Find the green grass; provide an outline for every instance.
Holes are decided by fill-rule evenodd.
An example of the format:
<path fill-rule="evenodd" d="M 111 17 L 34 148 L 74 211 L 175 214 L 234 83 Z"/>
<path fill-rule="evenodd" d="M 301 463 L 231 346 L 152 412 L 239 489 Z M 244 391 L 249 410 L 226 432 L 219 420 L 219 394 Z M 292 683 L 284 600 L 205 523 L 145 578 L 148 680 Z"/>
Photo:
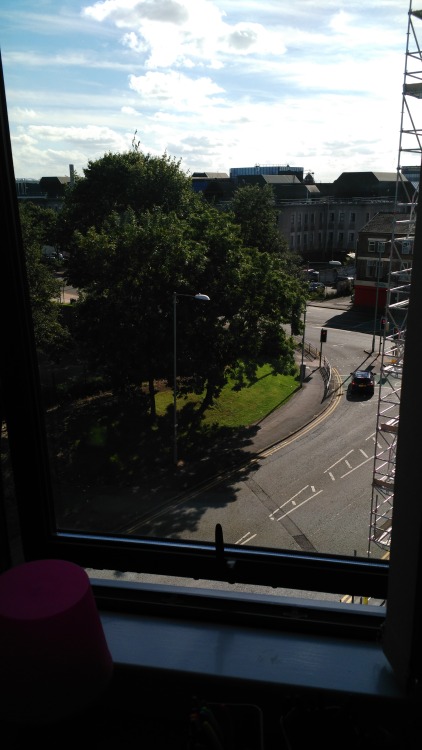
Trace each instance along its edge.
<path fill-rule="evenodd" d="M 231 379 L 223 389 L 216 403 L 206 411 L 202 422 L 203 426 L 212 425 L 217 425 L 221 427 L 234 427 L 247 426 L 258 422 L 286 401 L 298 388 L 298 375 L 273 375 L 270 364 L 265 364 L 258 368 L 256 382 L 240 390 L 234 387 L 234 383 Z M 163 416 L 173 404 L 173 391 L 162 391 L 156 395 L 156 406 L 158 416 Z M 181 412 L 188 404 L 194 409 L 202 402 L 202 395 L 191 394 L 187 397 L 183 396 L 177 398 L 177 407 Z"/>
<path fill-rule="evenodd" d="M 74 400 L 64 399 L 48 412 L 48 429 L 55 446 L 57 471 L 64 481 L 80 487 L 119 484 L 144 485 L 150 476 L 155 483 L 157 476 L 172 476 L 174 471 L 173 456 L 173 390 L 165 387 L 156 394 L 157 419 L 152 421 L 145 393 L 138 390 L 123 400 L 106 391 Z M 249 444 L 258 422 L 288 400 L 299 387 L 299 376 L 273 375 L 270 364 L 265 364 L 258 368 L 256 381 L 239 391 L 234 382 L 228 382 L 213 406 L 200 417 L 201 395 L 180 396 L 177 400 L 179 457 L 185 462 L 200 461 L 218 447 L 220 452 L 233 458 L 245 444 Z"/>

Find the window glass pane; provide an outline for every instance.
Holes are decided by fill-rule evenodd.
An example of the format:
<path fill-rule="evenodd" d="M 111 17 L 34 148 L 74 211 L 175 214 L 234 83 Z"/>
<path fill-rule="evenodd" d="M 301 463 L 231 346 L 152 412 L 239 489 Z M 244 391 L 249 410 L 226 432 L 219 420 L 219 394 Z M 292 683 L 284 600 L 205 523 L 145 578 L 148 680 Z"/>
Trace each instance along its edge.
<path fill-rule="evenodd" d="M 28 15 L 3 11 L 6 33 L 2 52 L 12 138 L 15 177 L 53 489 L 50 512 L 54 528 L 62 534 L 97 534 L 121 539 L 232 545 L 240 550 L 264 550 L 382 560 L 389 555 L 381 545 L 368 549 L 377 395 L 366 401 L 359 412 L 348 394 L 351 377 L 373 335 L 373 308 L 361 317 L 359 327 L 344 320 L 331 327 L 332 309 L 307 305 L 310 295 L 324 297 L 335 279 L 329 260 L 346 243 L 343 232 L 326 231 L 323 220 L 344 222 L 346 214 L 324 204 L 317 244 L 329 251 L 325 264 L 305 286 L 299 269 L 305 263 L 299 252 L 314 248 L 315 234 L 291 235 L 292 228 L 313 227 L 316 211 L 294 211 L 285 237 L 274 222 L 274 189 L 284 189 L 276 210 L 292 197 L 284 186 L 296 187 L 304 168 L 286 165 L 238 167 L 246 152 L 223 149 L 226 171 L 213 171 L 216 115 L 223 113 L 215 99 L 223 96 L 233 118 L 239 103 L 225 97 L 219 62 L 250 61 L 239 40 L 234 50 L 205 51 L 206 45 L 187 45 L 186 38 L 195 39 L 196 23 L 187 5 L 178 23 L 184 32 L 164 45 L 169 19 L 140 22 L 122 7 L 112 14 L 108 3 L 66 8 L 66 22 L 55 14 L 55 6 L 27 2 Z M 223 21 L 214 2 L 203 7 L 229 40 L 245 20 L 238 10 Z M 333 290 L 331 301 L 342 319 L 345 300 Z M 378 386 L 382 377 L 376 361 L 371 364 Z M 367 262 L 367 276 L 373 280 L 378 268 Z M 203 65 L 214 73 L 203 76 Z"/>

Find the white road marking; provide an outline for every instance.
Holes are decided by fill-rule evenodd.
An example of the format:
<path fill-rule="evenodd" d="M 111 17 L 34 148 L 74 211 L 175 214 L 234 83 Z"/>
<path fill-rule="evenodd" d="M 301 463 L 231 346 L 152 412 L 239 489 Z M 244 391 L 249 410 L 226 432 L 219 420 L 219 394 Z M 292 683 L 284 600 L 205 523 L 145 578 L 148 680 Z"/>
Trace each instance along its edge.
<path fill-rule="evenodd" d="M 235 542 L 235 544 L 241 545 L 245 544 L 249 542 L 256 537 L 256 534 L 252 534 L 248 532 Z"/>
<path fill-rule="evenodd" d="M 294 507 L 290 510 L 283 514 L 278 518 L 275 520 L 279 521 L 281 520 L 298 508 L 307 503 L 318 495 L 322 493 L 322 490 L 320 490 L 300 503 L 300 504 Z"/>
<path fill-rule="evenodd" d="M 309 485 L 306 485 L 294 495 L 273 511 L 268 517 L 273 519 L 274 521 L 273 516 L 289 503 L 295 504 L 294 499 L 307 489 L 308 489 Z"/>

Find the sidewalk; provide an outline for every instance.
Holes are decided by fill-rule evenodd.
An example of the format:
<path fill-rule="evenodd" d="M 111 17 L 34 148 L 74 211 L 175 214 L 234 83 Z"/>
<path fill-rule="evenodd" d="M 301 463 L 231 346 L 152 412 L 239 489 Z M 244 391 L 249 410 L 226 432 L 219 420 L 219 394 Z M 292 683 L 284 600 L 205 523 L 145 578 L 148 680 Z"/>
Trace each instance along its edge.
<path fill-rule="evenodd" d="M 330 396 L 325 393 L 325 387 L 319 364 L 319 359 L 305 359 L 306 374 L 301 388 L 291 397 L 287 403 L 262 420 L 259 424 L 256 434 L 253 438 L 250 446 L 245 447 L 244 452 L 257 454 L 282 441 L 293 435 L 320 415 L 330 404 Z"/>

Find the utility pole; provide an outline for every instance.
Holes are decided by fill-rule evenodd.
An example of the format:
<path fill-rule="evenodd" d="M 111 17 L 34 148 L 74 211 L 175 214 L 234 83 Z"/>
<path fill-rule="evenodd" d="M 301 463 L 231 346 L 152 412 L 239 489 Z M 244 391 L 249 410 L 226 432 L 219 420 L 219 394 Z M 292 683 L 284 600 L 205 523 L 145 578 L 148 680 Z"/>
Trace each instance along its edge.
<path fill-rule="evenodd" d="M 303 325 L 302 348 L 301 358 L 300 377 L 300 387 L 304 386 L 303 385 L 304 375 L 304 353 L 305 339 L 306 319 L 307 307 L 305 301 L 304 314 Z"/>

